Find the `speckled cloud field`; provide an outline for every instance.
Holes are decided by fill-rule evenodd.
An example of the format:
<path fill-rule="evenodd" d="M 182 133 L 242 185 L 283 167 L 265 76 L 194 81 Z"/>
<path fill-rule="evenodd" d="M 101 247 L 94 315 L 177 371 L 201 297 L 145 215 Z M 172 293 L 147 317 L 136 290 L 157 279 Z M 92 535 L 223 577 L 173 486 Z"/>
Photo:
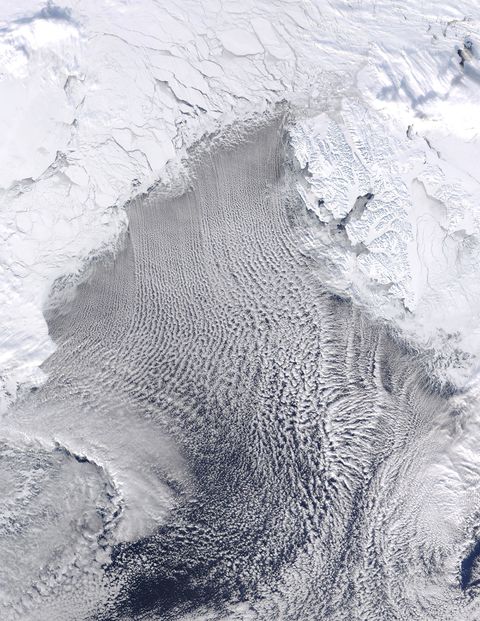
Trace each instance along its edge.
<path fill-rule="evenodd" d="M 0 617 L 13 620 L 124 619 L 447 620 L 478 619 L 480 480 L 479 356 L 480 352 L 480 8 L 477 2 L 324 0 L 166 1 L 79 0 L 56 3 L 6 0 L 0 8 L 0 437 Z"/>

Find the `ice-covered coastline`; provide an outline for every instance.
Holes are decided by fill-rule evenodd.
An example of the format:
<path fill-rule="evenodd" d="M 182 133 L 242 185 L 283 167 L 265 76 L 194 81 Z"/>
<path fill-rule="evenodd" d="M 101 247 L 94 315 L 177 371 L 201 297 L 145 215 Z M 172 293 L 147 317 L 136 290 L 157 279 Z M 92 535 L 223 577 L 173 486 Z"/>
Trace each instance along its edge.
<path fill-rule="evenodd" d="M 1 306 L 0 363 L 3 409 L 14 399 L 19 385 L 41 382 L 40 364 L 53 350 L 42 311 L 52 283 L 61 275 L 78 270 L 86 256 L 112 245 L 127 221 L 122 206 L 130 197 L 165 176 L 165 170 L 184 155 L 189 145 L 206 132 L 285 100 L 292 106 L 297 123 L 292 129 L 292 141 L 306 178 L 300 189 L 327 229 L 318 243 L 327 268 L 322 277 L 380 316 L 397 321 L 415 338 L 433 346 L 443 334 L 459 351 L 459 361 L 480 351 L 478 323 L 480 288 L 475 277 L 480 253 L 479 241 L 480 187 L 476 164 L 480 149 L 476 117 L 479 107 L 480 62 L 474 33 L 479 31 L 479 9 L 473 0 L 447 4 L 404 2 L 303 2 L 277 1 L 223 2 L 99 2 L 74 0 L 41 6 L 28 0 L 0 8 L 0 124 L 2 135 L 0 177 L 0 302 Z M 348 216 L 360 196 L 368 196 L 365 203 Z"/>

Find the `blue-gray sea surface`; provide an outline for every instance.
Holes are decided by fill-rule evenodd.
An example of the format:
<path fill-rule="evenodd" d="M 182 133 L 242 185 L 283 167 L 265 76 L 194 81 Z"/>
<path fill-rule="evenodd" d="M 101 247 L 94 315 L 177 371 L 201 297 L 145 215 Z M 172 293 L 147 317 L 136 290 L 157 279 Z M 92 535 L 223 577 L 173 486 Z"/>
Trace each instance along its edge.
<path fill-rule="evenodd" d="M 310 235 L 319 224 L 307 214 L 296 193 L 282 118 L 274 118 L 247 131 L 233 129 L 191 152 L 192 184 L 175 196 L 158 186 L 128 205 L 129 227 L 118 253 L 94 261 L 73 295 L 48 313 L 49 330 L 58 348 L 43 367 L 49 378 L 43 387 L 22 400 L 9 415 L 12 439 L 0 449 L 1 473 L 10 473 L 0 511 L 2 618 L 43 620 L 222 619 L 284 621 L 448 619 L 453 610 L 461 620 L 465 594 L 447 571 L 448 559 L 417 521 L 425 438 L 435 416 L 449 409 L 449 394 L 430 380 L 420 356 L 349 302 L 328 292 L 317 277 Z M 31 442 L 21 447 L 22 433 Z"/>

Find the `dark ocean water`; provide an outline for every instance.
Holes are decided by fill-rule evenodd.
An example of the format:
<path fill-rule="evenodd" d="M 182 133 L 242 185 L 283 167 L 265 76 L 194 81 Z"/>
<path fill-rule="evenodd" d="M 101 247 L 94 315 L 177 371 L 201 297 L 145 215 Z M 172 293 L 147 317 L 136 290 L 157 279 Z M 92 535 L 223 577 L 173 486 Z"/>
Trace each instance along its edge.
<path fill-rule="evenodd" d="M 434 417 L 447 408 L 449 396 L 430 381 L 419 355 L 347 301 L 326 291 L 315 274 L 314 226 L 296 194 L 282 119 L 277 118 L 246 132 L 234 129 L 191 153 L 192 184 L 184 193 L 173 197 L 158 187 L 128 206 L 129 228 L 118 254 L 92 263 L 88 277 L 78 286 L 75 297 L 48 315 L 50 333 L 59 347 L 45 365 L 49 382 L 22 404 L 18 422 L 54 438 L 78 464 L 92 468 L 97 478 L 87 504 L 100 519 L 91 530 L 90 547 L 76 545 L 63 570 L 75 583 L 74 596 L 63 597 L 64 581 L 53 579 L 45 598 L 55 619 L 252 619 L 304 621 L 328 619 L 414 619 L 421 606 L 410 581 L 432 580 L 432 568 L 418 559 L 431 553 L 428 542 L 414 522 L 415 490 L 425 456 L 420 445 Z M 429 599 L 424 619 L 441 619 L 450 594 L 438 603 Z M 462 581 L 470 581 L 469 560 L 462 567 Z M 442 561 L 433 566 L 441 575 Z"/>

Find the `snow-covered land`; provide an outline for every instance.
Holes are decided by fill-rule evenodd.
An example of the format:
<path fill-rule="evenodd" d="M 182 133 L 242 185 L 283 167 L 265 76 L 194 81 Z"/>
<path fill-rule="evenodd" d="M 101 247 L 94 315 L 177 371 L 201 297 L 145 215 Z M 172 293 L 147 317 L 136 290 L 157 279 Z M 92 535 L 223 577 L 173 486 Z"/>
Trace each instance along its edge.
<path fill-rule="evenodd" d="M 459 361 L 480 351 L 479 313 L 480 207 L 478 114 L 480 99 L 480 10 L 475 0 L 441 3 L 436 0 L 366 1 L 213 0 L 123 1 L 66 0 L 58 4 L 23 0 L 2 3 L 0 10 L 0 285 L 0 366 L 3 407 L 13 399 L 20 384 L 41 382 L 40 364 L 53 350 L 42 311 L 54 279 L 77 270 L 85 257 L 113 244 L 126 220 L 122 205 L 134 194 L 172 173 L 187 147 L 206 132 L 286 100 L 293 109 L 292 143 L 305 177 L 299 188 L 310 207 L 326 225 L 313 242 L 323 258 L 322 279 L 381 316 L 395 320 L 424 343 L 449 342 Z"/>
<path fill-rule="evenodd" d="M 197 619 L 365 619 L 478 620 L 480 550 L 479 535 L 480 343 L 480 4 L 475 0 L 64 0 L 54 3 L 6 0 L 0 4 L 0 227 L 0 490 L 0 617 L 15 620 L 144 618 L 124 610 L 117 616 L 101 616 L 102 605 L 122 608 L 126 584 L 131 606 L 154 586 L 168 605 L 198 604 Z M 188 160 L 189 149 L 207 134 L 272 110 L 278 103 L 288 110 L 288 155 L 278 123 L 254 132 L 253 142 Z M 56 294 L 82 274 L 88 259 L 118 247 L 116 262 L 90 262 L 90 277 L 68 311 L 48 314 Z M 128 202 L 158 182 L 182 184 L 193 169 L 192 191 L 161 202 L 160 189 Z M 220 617 L 216 595 L 232 600 L 231 616 Z M 432 381 L 432 374 L 462 386 Z"/>

